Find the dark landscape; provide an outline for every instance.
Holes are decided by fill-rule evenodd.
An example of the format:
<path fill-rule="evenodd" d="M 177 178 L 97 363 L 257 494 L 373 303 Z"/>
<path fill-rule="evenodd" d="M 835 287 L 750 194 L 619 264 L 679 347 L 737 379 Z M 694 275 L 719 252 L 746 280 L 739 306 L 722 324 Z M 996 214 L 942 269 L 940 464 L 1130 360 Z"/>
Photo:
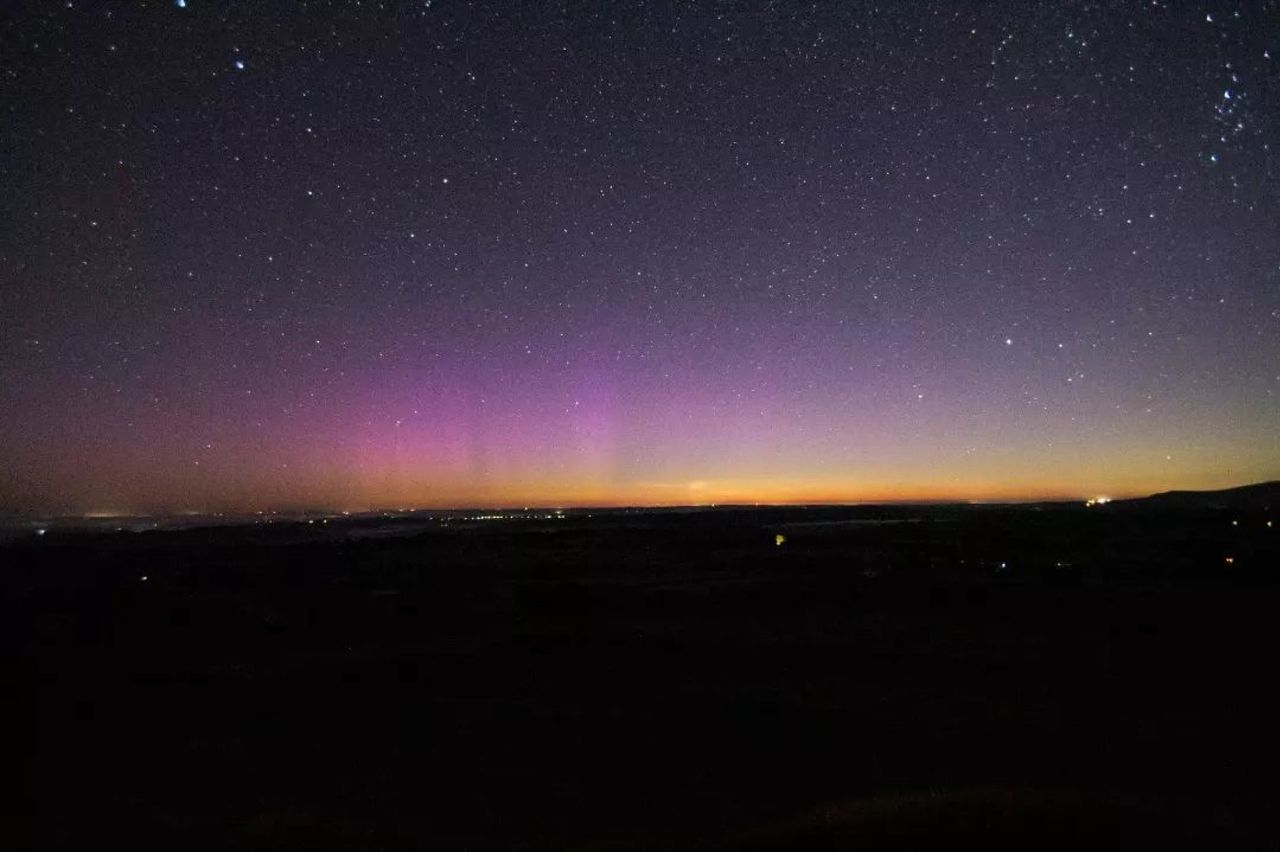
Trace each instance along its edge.
<path fill-rule="evenodd" d="M 823 850 L 1280 849 L 1280 291 L 1280 0 L 905 2 L 190 0 L 0 2 L 0 607 L 14 775 L 0 850 Z"/>
<path fill-rule="evenodd" d="M 146 532 L 85 529 L 63 522 L 23 529 L 2 548 L 4 620 L 15 653 L 19 721 L 30 749 L 18 761 L 33 803 L 36 848 L 90 848 L 108 837 L 116 848 L 400 849 L 418 848 L 639 849 L 1083 848 L 1261 848 L 1273 846 L 1280 705 L 1274 694 L 1280 485 L 1112 503 L 469 512 L 310 517 Z"/>

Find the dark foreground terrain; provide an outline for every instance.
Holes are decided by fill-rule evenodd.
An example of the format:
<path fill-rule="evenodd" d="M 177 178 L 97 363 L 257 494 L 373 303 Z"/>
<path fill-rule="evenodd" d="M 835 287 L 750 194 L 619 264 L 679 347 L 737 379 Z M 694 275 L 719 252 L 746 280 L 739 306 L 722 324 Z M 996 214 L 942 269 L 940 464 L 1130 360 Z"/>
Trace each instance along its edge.
<path fill-rule="evenodd" d="M 0 548 L 5 630 L 16 692 L 15 765 L 25 796 L 12 827 L 31 821 L 36 848 L 403 849 L 428 848 L 878 849 L 957 848 L 1275 848 L 1280 841 L 1276 615 L 1280 612 L 1280 513 L 1265 502 L 1236 508 L 1179 503 L 1123 506 L 829 508 L 597 513 L 521 519 L 341 518 L 182 530 L 26 533 Z"/>

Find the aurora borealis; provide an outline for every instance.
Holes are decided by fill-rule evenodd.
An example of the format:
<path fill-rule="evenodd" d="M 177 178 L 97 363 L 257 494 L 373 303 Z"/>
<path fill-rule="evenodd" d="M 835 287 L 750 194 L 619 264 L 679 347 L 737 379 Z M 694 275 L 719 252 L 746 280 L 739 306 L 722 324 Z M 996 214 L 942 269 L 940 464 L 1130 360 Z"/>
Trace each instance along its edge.
<path fill-rule="evenodd" d="M 1070 497 L 1223 486 L 1280 477 L 1280 10 L 1276 3 L 618 3 L 187 3 L 17 3 L 0 14 L 0 506 L 19 511 L 118 512 L 485 505 L 591 505 Z"/>

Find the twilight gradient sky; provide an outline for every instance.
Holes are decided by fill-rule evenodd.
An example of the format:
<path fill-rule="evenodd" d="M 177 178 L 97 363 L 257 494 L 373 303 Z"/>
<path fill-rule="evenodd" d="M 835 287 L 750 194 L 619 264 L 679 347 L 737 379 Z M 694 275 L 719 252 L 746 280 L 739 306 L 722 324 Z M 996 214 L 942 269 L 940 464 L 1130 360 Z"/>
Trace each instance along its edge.
<path fill-rule="evenodd" d="M 1280 3 L 1117 2 L 614 3 L 81 2 L 5 3 L 0 15 L 0 507 L 21 511 L 143 511 L 283 508 L 1041 497 L 1134 493 L 1280 479 Z"/>

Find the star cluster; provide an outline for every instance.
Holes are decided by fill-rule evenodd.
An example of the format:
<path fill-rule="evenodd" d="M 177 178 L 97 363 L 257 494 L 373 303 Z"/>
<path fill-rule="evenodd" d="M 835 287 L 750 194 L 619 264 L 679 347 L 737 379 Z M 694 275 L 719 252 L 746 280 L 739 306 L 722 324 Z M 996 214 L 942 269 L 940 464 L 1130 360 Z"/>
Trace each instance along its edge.
<path fill-rule="evenodd" d="M 0 504 L 19 509 L 124 511 L 322 506 L 586 504 L 1070 496 L 1218 486 L 1280 475 L 1280 4 L 1266 3 L 467 3 L 463 2 L 16 3 L 0 17 Z"/>

